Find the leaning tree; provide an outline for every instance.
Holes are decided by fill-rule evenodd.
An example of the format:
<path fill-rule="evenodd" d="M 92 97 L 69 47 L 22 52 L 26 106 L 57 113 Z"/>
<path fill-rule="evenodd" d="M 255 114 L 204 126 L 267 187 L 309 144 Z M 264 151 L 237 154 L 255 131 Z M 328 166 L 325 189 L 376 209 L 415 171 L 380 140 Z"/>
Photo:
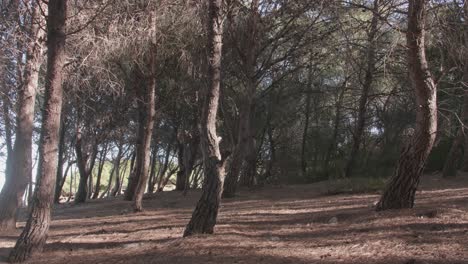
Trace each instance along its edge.
<path fill-rule="evenodd" d="M 425 34 L 426 30 L 425 21 L 427 13 L 427 0 L 410 0 L 408 8 L 408 26 L 406 34 L 407 44 L 407 60 L 410 79 L 416 98 L 416 121 L 413 133 L 407 144 L 402 151 L 397 166 L 395 173 L 377 205 L 377 210 L 411 208 L 414 206 L 415 194 L 421 177 L 423 173 L 426 161 L 431 151 L 436 137 L 437 129 L 437 91 L 436 86 L 428 67 L 428 63 L 426 59 L 425 44 Z"/>

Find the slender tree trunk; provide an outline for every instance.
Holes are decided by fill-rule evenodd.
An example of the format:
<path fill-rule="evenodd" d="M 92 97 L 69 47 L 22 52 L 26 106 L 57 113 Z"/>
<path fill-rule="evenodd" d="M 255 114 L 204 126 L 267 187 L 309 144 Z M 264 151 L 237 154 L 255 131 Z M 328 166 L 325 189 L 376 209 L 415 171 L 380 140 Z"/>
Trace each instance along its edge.
<path fill-rule="evenodd" d="M 461 57 L 465 58 L 462 63 L 464 67 L 463 76 L 463 80 L 462 84 L 464 89 L 463 105 L 462 116 L 462 125 L 464 137 L 464 150 L 465 148 L 463 159 L 462 170 L 468 173 L 468 113 L 468 62 L 465 60 L 468 56 L 468 1 L 465 0 L 463 5 L 464 11 L 464 18 L 465 24 L 464 37 L 465 41 L 464 50 L 464 55 Z"/>
<path fill-rule="evenodd" d="M 5 132 L 5 140 L 7 152 L 6 158 L 5 179 L 6 181 L 2 191 L 7 189 L 10 181 L 12 177 L 11 168 L 11 164 L 12 164 L 11 160 L 13 157 L 13 152 L 14 152 L 13 148 L 12 135 L 13 125 L 11 124 L 10 111 L 10 99 L 8 95 L 7 94 L 3 94 L 1 98 L 3 102 L 2 107 L 4 120 Z"/>
<path fill-rule="evenodd" d="M 156 144 L 155 143 L 152 150 L 151 159 L 152 159 L 151 162 L 150 177 L 148 185 L 148 193 L 153 193 L 154 191 L 155 180 L 156 173 L 156 169 L 158 153 L 158 145 Z"/>
<path fill-rule="evenodd" d="M 425 163 L 434 143 L 437 131 L 437 90 L 429 69 L 426 58 L 425 47 L 425 25 L 427 2 L 426 0 L 409 0 L 408 16 L 407 43 L 408 48 L 407 55 L 410 79 L 416 96 L 416 121 L 414 134 L 402 152 L 394 175 L 388 185 L 377 206 L 377 210 L 411 208 L 414 206 L 415 194 L 422 174 L 424 170 Z"/>
<path fill-rule="evenodd" d="M 255 185 L 256 184 L 257 156 L 258 152 L 257 152 L 255 136 L 251 134 L 249 135 L 246 147 L 245 161 L 241 176 L 240 185 L 246 187 L 251 187 Z M 250 133 L 253 133 L 253 129 L 251 129 Z"/>
<path fill-rule="evenodd" d="M 100 159 L 99 157 L 98 171 L 96 181 L 95 189 L 92 197 L 90 198 L 95 199 L 96 199 L 100 196 L 99 195 L 101 188 L 101 179 L 104 166 L 106 161 L 106 157 L 107 153 L 108 145 L 106 144 L 101 152 Z"/>
<path fill-rule="evenodd" d="M 60 179 L 60 183 L 57 185 L 56 183 L 56 189 L 54 199 L 54 203 L 58 204 L 60 202 L 60 198 L 68 173 L 70 169 L 75 162 L 76 161 L 72 161 L 70 162 L 69 162 L 63 174 Z M 55 202 L 56 201 L 58 202 Z"/>
<path fill-rule="evenodd" d="M 62 118 L 60 128 L 60 135 L 58 155 L 58 164 L 57 169 L 56 184 L 55 189 L 54 202 L 55 204 L 59 204 L 60 197 L 61 191 L 61 185 L 63 174 L 63 165 L 65 161 L 66 160 L 64 156 L 65 148 L 65 138 L 66 130 L 64 116 L 62 113 Z"/>
<path fill-rule="evenodd" d="M 79 169 L 80 179 L 75 199 L 75 203 L 85 203 L 88 196 L 88 192 L 93 190 L 88 189 L 88 181 L 92 172 L 98 151 L 98 146 L 96 141 L 93 147 L 91 155 L 83 155 L 82 146 L 82 137 L 81 128 L 78 128 L 76 138 L 75 148 L 78 168 Z"/>
<path fill-rule="evenodd" d="M 127 187 L 124 194 L 124 199 L 128 201 L 132 201 L 134 196 L 138 180 L 139 175 L 137 175 L 137 170 L 134 169 L 139 166 L 139 162 L 137 152 L 137 148 L 134 149 L 131 159 L 130 169 L 130 173 L 127 185 Z M 119 183 L 120 186 L 120 179 L 118 174 L 116 179 Z M 142 139 L 136 139 L 138 140 L 136 141 L 140 140 Z"/>
<path fill-rule="evenodd" d="M 219 147 L 220 139 L 217 134 L 216 129 L 218 106 L 220 94 L 221 74 L 222 44 L 223 27 L 222 4 L 223 0 L 209 0 L 209 24 L 208 28 L 209 54 L 209 75 L 210 85 L 205 93 L 204 102 L 200 124 L 201 143 L 204 163 L 204 168 L 205 178 L 202 193 L 190 220 L 184 232 L 184 237 L 189 236 L 194 234 L 213 233 L 216 222 L 221 199 L 225 170 L 225 157 L 222 158 Z"/>
<path fill-rule="evenodd" d="M 185 143 L 183 142 L 184 138 L 179 138 L 177 141 L 178 155 L 178 159 L 179 169 L 177 173 L 176 180 L 176 186 L 175 190 L 178 191 L 183 191 L 185 187 L 186 178 L 186 170 L 184 161 L 185 151 Z"/>
<path fill-rule="evenodd" d="M 133 201 L 133 208 L 135 212 L 139 212 L 143 211 L 142 202 L 148 179 L 148 171 L 150 160 L 150 153 L 152 134 L 154 125 L 155 109 L 156 70 L 156 44 L 152 42 L 151 49 L 151 57 L 150 61 L 151 75 L 146 86 L 144 87 L 144 91 L 141 91 L 141 97 L 139 101 L 139 114 L 140 118 L 139 127 L 139 136 L 142 140 L 140 145 L 137 146 L 137 155 L 139 155 L 138 160 L 140 160 L 139 167 L 136 168 L 139 174 L 138 181 Z"/>
<path fill-rule="evenodd" d="M 309 126 L 310 114 L 311 94 L 311 93 L 312 92 L 308 91 L 306 96 L 305 117 L 304 125 L 302 142 L 301 153 L 301 165 L 302 177 L 306 177 L 307 175 L 307 160 L 306 156 L 307 144 L 308 130 Z"/>
<path fill-rule="evenodd" d="M 353 142 L 351 150 L 345 169 L 345 177 L 348 178 L 352 176 L 355 165 L 358 152 L 360 148 L 365 127 L 367 110 L 368 99 L 373 83 L 376 60 L 376 42 L 378 30 L 379 18 L 379 12 L 380 0 L 374 0 L 373 12 L 373 16 L 370 27 L 370 30 L 368 34 L 367 65 L 365 77 L 362 90 L 362 94 L 359 101 L 359 107 L 356 127 L 353 136 Z"/>
<path fill-rule="evenodd" d="M 48 50 L 47 59 L 47 71 L 46 75 L 44 104 L 40 145 L 40 158 L 38 168 L 38 186 L 34 195 L 33 202 L 26 225 L 9 257 L 9 262 L 18 262 L 26 260 L 38 252 L 42 251 L 46 241 L 51 219 L 51 208 L 53 203 L 57 164 L 59 133 L 60 122 L 61 118 L 62 96 L 62 73 L 65 60 L 65 41 L 66 37 L 65 28 L 68 1 L 64 0 L 48 0 L 47 43 Z"/>
<path fill-rule="evenodd" d="M 86 199 L 91 199 L 93 192 L 94 187 L 93 182 L 94 184 L 93 173 L 93 168 L 91 168 L 88 174 L 88 185 L 86 189 L 87 190 Z"/>
<path fill-rule="evenodd" d="M 189 188 L 190 177 L 192 174 L 194 170 L 194 166 L 196 161 L 200 142 L 200 138 L 198 133 L 194 134 L 196 135 L 191 135 L 190 143 L 185 146 L 184 156 L 185 178 L 185 182 L 184 191 L 185 195 L 186 193 Z M 193 129 L 196 129 L 195 125 Z"/>
<path fill-rule="evenodd" d="M 338 99 L 335 105 L 335 117 L 332 137 L 331 137 L 329 146 L 328 146 L 325 158 L 324 164 L 324 168 L 325 176 L 329 178 L 330 172 L 330 162 L 337 143 L 339 129 L 340 125 L 342 104 L 343 104 L 344 95 L 347 89 L 347 86 L 348 80 L 345 80 L 341 91 L 338 97 Z"/>
<path fill-rule="evenodd" d="M 247 175 L 242 176 L 247 179 L 242 181 L 244 185 L 250 186 L 252 182 L 249 178 L 252 178 L 256 175 L 248 175 L 255 166 L 256 156 L 253 162 L 252 151 L 255 152 L 255 142 L 252 123 L 254 104 L 254 98 L 257 86 L 256 81 L 256 68 L 257 27 L 259 16 L 258 12 L 259 6 L 259 0 L 252 0 L 250 8 L 250 17 L 248 34 L 248 38 L 246 42 L 245 59 L 243 62 L 245 70 L 246 80 L 246 85 L 245 90 L 240 94 L 241 98 L 240 106 L 239 119 L 236 144 L 234 150 L 233 156 L 230 163 L 229 170 L 224 186 L 223 197 L 225 198 L 234 197 L 237 189 L 239 175 L 244 161 L 249 154 L 247 162 Z"/>
<path fill-rule="evenodd" d="M 458 130 L 457 134 L 452 143 L 451 147 L 444 163 L 442 174 L 444 178 L 455 177 L 457 173 L 457 167 L 463 155 L 463 149 L 464 133 L 463 124 L 461 124 L 461 126 Z"/>
<path fill-rule="evenodd" d="M 168 147 L 167 150 L 165 157 L 164 163 L 162 168 L 158 174 L 158 183 L 157 192 L 162 191 L 161 187 L 164 180 L 164 176 L 169 168 L 170 154 L 172 150 L 172 143 L 169 143 L 167 147 Z"/>
<path fill-rule="evenodd" d="M 73 194 L 73 184 L 75 180 L 75 174 L 73 168 L 71 168 L 70 177 L 70 181 L 69 192 L 68 196 L 67 203 L 71 201 L 71 198 Z"/>
<path fill-rule="evenodd" d="M 30 38 L 27 48 L 27 60 L 24 73 L 23 84 L 19 93 L 19 98 L 17 119 L 16 134 L 14 149 L 12 152 L 10 127 L 8 115 L 5 118 L 5 127 L 7 135 L 7 149 L 6 182 L 0 194 L 0 231 L 7 230 L 11 230 L 16 228 L 16 219 L 17 209 L 20 205 L 27 186 L 32 174 L 32 136 L 34 125 L 33 121 L 34 117 L 35 101 L 39 75 L 39 71 L 42 60 L 43 39 L 45 34 L 41 27 L 44 22 L 44 18 L 41 14 L 39 4 L 32 3 L 31 23 L 27 32 Z M 3 107 L 7 106 L 5 101 Z"/>
<path fill-rule="evenodd" d="M 119 192 L 120 194 L 120 165 L 122 157 L 122 149 L 123 147 L 122 142 L 121 145 L 119 147 L 118 153 L 116 158 L 114 162 L 113 170 L 115 177 L 115 181 L 114 186 L 111 191 L 110 195 L 113 197 L 115 197 Z M 112 177 L 109 181 L 109 185 L 112 185 Z M 133 160 L 135 156 L 133 152 L 132 156 L 132 160 Z M 125 165 L 126 166 L 128 166 L 127 161 Z"/>

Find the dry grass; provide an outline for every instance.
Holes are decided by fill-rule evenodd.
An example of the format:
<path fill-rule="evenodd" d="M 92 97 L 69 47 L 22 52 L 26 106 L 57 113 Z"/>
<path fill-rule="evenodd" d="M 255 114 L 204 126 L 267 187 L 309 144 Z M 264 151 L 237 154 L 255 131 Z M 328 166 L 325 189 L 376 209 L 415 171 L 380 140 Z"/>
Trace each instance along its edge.
<path fill-rule="evenodd" d="M 146 212 L 138 214 L 129 213 L 130 204 L 119 199 L 94 201 L 82 206 L 63 205 L 56 209 L 47 246 L 44 252 L 28 263 L 48 264 L 63 263 L 254 263 L 297 263 L 357 263 L 468 263 L 468 176 L 463 175 L 454 180 L 448 181 L 431 176 L 424 179 L 415 209 L 377 213 L 371 208 L 379 195 L 372 194 L 323 195 L 323 184 L 296 186 L 270 187 L 252 192 L 243 190 L 238 198 L 224 201 L 215 235 L 180 238 L 198 196 L 198 192 L 192 192 L 186 198 L 175 192 L 154 195 L 145 200 Z M 14 244 L 15 234 L 8 236 L 0 236 L 0 255 L 4 258 Z"/>

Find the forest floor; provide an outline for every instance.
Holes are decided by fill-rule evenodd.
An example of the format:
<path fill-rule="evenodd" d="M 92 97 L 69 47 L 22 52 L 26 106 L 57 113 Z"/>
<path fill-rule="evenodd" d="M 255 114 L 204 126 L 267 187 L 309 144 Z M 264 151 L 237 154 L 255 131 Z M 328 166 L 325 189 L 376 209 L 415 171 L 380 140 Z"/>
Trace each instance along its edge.
<path fill-rule="evenodd" d="M 224 200 L 215 235 L 180 238 L 200 192 L 191 192 L 185 197 L 176 192 L 166 192 L 152 195 L 145 200 L 146 212 L 135 214 L 131 212 L 130 203 L 117 199 L 108 199 L 93 201 L 79 206 L 64 204 L 55 209 L 49 237 L 44 252 L 27 263 L 49 264 L 64 263 L 163 263 L 174 264 L 211 263 L 244 263 L 267 264 L 290 263 L 300 264 L 313 263 L 344 263 L 348 264 L 379 263 L 421 264 L 426 263 L 468 263 L 468 175 L 462 175 L 452 180 L 444 180 L 436 176 L 425 176 L 422 183 L 422 191 L 418 191 L 415 209 L 399 211 L 375 212 L 373 207 L 378 198 L 378 194 L 349 194 L 327 195 L 327 183 L 307 185 L 266 187 L 258 190 L 242 190 L 237 198 Z M 0 262 L 4 261 L 15 241 L 19 232 L 14 234 L 0 234 Z"/>

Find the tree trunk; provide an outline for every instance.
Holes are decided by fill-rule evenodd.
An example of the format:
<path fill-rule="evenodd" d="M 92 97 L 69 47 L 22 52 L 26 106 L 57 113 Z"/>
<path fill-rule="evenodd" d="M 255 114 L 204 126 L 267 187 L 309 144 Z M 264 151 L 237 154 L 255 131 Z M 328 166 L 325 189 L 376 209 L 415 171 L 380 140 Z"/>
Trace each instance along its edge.
<path fill-rule="evenodd" d="M 44 22 L 44 18 L 41 14 L 39 4 L 34 2 L 32 7 L 31 22 L 27 33 L 30 37 L 30 41 L 27 45 L 27 59 L 23 79 L 23 84 L 19 93 L 18 112 L 17 116 L 16 137 L 13 151 L 12 152 L 9 118 L 5 117 L 5 127 L 7 135 L 7 145 L 8 153 L 6 175 L 6 182 L 0 194 L 0 231 L 16 229 L 16 217 L 17 209 L 20 205 L 25 191 L 32 174 L 32 136 L 34 125 L 33 121 L 34 117 L 35 101 L 39 75 L 39 71 L 42 60 L 43 39 L 45 34 L 41 27 Z"/>
<path fill-rule="evenodd" d="M 158 183 L 157 192 L 162 191 L 161 187 L 164 180 L 164 176 L 166 173 L 169 166 L 170 156 L 170 154 L 172 150 L 172 145 L 170 142 L 167 147 L 167 151 L 165 157 L 164 163 L 162 169 L 159 171 L 158 176 Z"/>
<path fill-rule="evenodd" d="M 138 158 L 137 151 L 137 147 L 133 152 L 131 160 L 130 169 L 130 173 L 128 181 L 126 191 L 125 189 L 124 199 L 127 201 L 132 201 L 134 196 L 138 180 L 139 175 L 137 175 L 137 171 L 134 168 L 139 166 L 138 164 L 140 161 L 136 158 Z M 116 179 L 119 183 L 115 185 L 117 186 L 120 185 L 120 177 L 117 173 L 117 177 Z M 137 139 L 137 141 L 139 140 L 141 139 Z"/>
<path fill-rule="evenodd" d="M 5 186 L 9 183 L 11 176 L 12 178 L 11 168 L 11 164 L 12 164 L 11 160 L 13 157 L 13 148 L 12 135 L 13 125 L 11 124 L 10 111 L 10 99 L 8 95 L 9 94 L 3 94 L 2 97 L 3 102 L 2 107 L 4 120 L 5 132 L 5 141 L 7 152 L 6 158 L 5 179 L 6 181 L 2 191 L 9 187 Z"/>
<path fill-rule="evenodd" d="M 246 79 L 245 81 L 246 85 L 245 90 L 241 92 L 239 119 L 236 144 L 234 148 L 233 156 L 230 163 L 229 170 L 224 186 L 223 197 L 225 198 L 234 197 L 236 192 L 240 172 L 244 161 L 249 154 L 247 167 L 251 169 L 255 166 L 252 160 L 252 148 L 254 148 L 255 134 L 253 131 L 252 123 L 254 104 L 254 99 L 257 86 L 256 72 L 257 40 L 257 27 L 259 16 L 258 12 L 259 6 L 259 0 L 252 0 L 250 8 L 250 16 L 248 34 L 246 42 L 244 55 L 245 59 L 243 62 L 245 70 Z M 243 180 L 243 185 L 251 186 L 251 181 L 248 179 L 254 177 L 254 175 L 243 175 L 249 180 Z M 246 174 L 253 173 L 247 168 Z"/>
<path fill-rule="evenodd" d="M 101 186 L 101 179 L 103 170 L 106 160 L 107 151 L 108 145 L 106 144 L 101 152 L 100 159 L 99 157 L 98 171 L 96 181 L 95 189 L 92 197 L 90 198 L 95 199 L 96 199 L 100 196 L 99 195 L 101 189 L 100 184 Z"/>
<path fill-rule="evenodd" d="M 123 147 L 122 142 L 121 145 L 119 147 L 118 153 L 116 158 L 115 159 L 113 169 L 114 174 L 112 175 L 115 175 L 115 181 L 114 186 L 111 191 L 110 195 L 113 197 L 115 197 L 119 192 L 120 194 L 120 165 L 122 157 L 122 149 Z M 109 185 L 112 185 L 112 176 L 111 174 L 111 178 L 109 181 Z M 133 152 L 132 156 L 132 160 L 134 159 L 135 155 Z M 126 166 L 128 166 L 127 161 L 125 165 Z"/>
<path fill-rule="evenodd" d="M 151 159 L 151 163 L 150 176 L 148 186 L 148 193 L 153 193 L 154 191 L 155 180 L 156 173 L 156 169 L 158 153 L 158 145 L 155 143 L 152 150 Z"/>
<path fill-rule="evenodd" d="M 332 137 L 331 137 L 329 146 L 328 146 L 325 158 L 324 164 L 324 168 L 325 176 L 328 178 L 330 174 L 330 162 L 332 158 L 332 155 L 336 147 L 341 117 L 341 112 L 345 91 L 346 93 L 348 80 L 346 79 L 343 84 L 343 86 L 341 91 L 338 97 L 338 99 L 335 105 L 335 117 Z"/>
<path fill-rule="evenodd" d="M 221 197 L 224 180 L 225 157 L 222 157 L 219 147 L 220 139 L 217 134 L 216 127 L 217 116 L 220 93 L 221 75 L 222 43 L 223 27 L 222 4 L 223 0 L 209 0 L 209 24 L 208 28 L 209 54 L 208 65 L 209 71 L 208 75 L 210 84 L 204 95 L 204 102 L 200 124 L 201 143 L 204 163 L 204 170 L 205 178 L 202 193 L 190 220 L 184 232 L 184 237 L 196 234 L 210 234 L 214 232 L 214 227 L 216 223 Z"/>
<path fill-rule="evenodd" d="M 175 190 L 178 191 L 183 191 L 185 187 L 186 177 L 185 179 L 186 175 L 185 169 L 186 170 L 184 162 L 185 151 L 183 139 L 181 138 L 177 140 L 178 155 L 178 159 L 179 169 L 176 176 L 176 186 Z"/>
<path fill-rule="evenodd" d="M 408 50 L 407 56 L 410 80 L 416 95 L 416 121 L 414 134 L 402 152 L 394 175 L 388 185 L 377 206 L 377 210 L 412 208 L 414 205 L 415 194 L 428 156 L 433 146 L 437 131 L 437 90 L 434 82 L 428 67 L 425 50 L 425 38 L 426 0 L 409 0 L 408 17 L 407 42 Z"/>
<path fill-rule="evenodd" d="M 311 95 L 311 91 L 307 91 L 306 97 L 305 114 L 304 118 L 305 118 L 303 133 L 301 151 L 301 167 L 302 177 L 306 177 L 307 175 L 307 160 L 306 156 L 308 132 L 310 116 Z M 311 79 L 309 75 L 309 85 L 311 85 Z"/>
<path fill-rule="evenodd" d="M 60 134 L 58 154 L 58 162 L 56 180 L 55 190 L 54 201 L 55 204 L 59 204 L 60 197 L 61 191 L 61 185 L 63 174 L 63 166 L 66 159 L 64 156 L 65 148 L 65 138 L 66 130 L 64 116 L 62 113 L 61 118 L 62 118 L 60 128 Z"/>
<path fill-rule="evenodd" d="M 362 137 L 364 132 L 366 120 L 368 98 L 372 87 L 374 76 L 376 60 L 376 36 L 378 32 L 379 14 L 379 5 L 381 0 L 374 0 L 373 12 L 373 16 L 370 27 L 370 30 L 368 34 L 367 65 L 362 91 L 362 94 L 359 101 L 359 106 L 357 124 L 353 136 L 353 142 L 351 150 L 345 169 L 345 177 L 348 178 L 352 176 L 356 161 L 357 156 L 362 142 Z"/>
<path fill-rule="evenodd" d="M 457 167 L 461 158 L 463 154 L 463 142 L 464 138 L 463 125 L 462 123 L 461 126 L 458 130 L 457 134 L 453 141 L 450 149 L 445 161 L 443 169 L 442 174 L 444 178 L 455 177 L 457 173 Z"/>
<path fill-rule="evenodd" d="M 150 151 L 153 128 L 154 124 L 155 110 L 155 100 L 156 78 L 156 44 L 152 43 L 151 47 L 150 62 L 149 61 L 151 70 L 147 85 L 142 89 L 145 91 L 140 91 L 140 100 L 138 100 L 139 106 L 139 128 L 138 135 L 141 140 L 140 144 L 137 147 L 137 160 L 140 160 L 136 169 L 139 175 L 134 197 L 133 202 L 133 208 L 135 212 L 139 212 L 143 211 L 142 201 L 148 179 L 148 171 L 150 160 Z"/>
<path fill-rule="evenodd" d="M 51 216 L 51 208 L 53 203 L 55 182 L 56 178 L 59 134 L 59 130 L 61 117 L 62 97 L 62 72 L 65 60 L 65 42 L 66 36 L 65 29 L 65 25 L 67 10 L 67 0 L 48 0 L 47 43 L 48 50 L 47 57 L 47 71 L 45 81 L 45 92 L 40 145 L 41 146 L 39 152 L 40 158 L 38 166 L 38 186 L 34 195 L 33 202 L 26 225 L 9 257 L 9 262 L 21 262 L 33 256 L 36 252 L 40 252 L 45 244 L 50 224 Z"/>
<path fill-rule="evenodd" d="M 63 188 L 65 182 L 69 171 L 72 166 L 76 161 L 73 161 L 69 162 L 63 174 L 60 179 L 60 182 L 57 184 L 56 182 L 56 188 L 54 198 L 54 203 L 58 204 L 60 202 L 60 198 Z"/>
<path fill-rule="evenodd" d="M 257 156 L 257 151 L 255 137 L 254 135 L 250 134 L 250 135 L 247 142 L 245 152 L 245 161 L 240 180 L 240 185 L 246 187 L 251 187 L 255 185 L 256 183 L 256 172 L 257 166 L 256 168 Z M 252 129 L 249 133 L 253 133 Z"/>
<path fill-rule="evenodd" d="M 88 196 L 88 192 L 93 190 L 88 189 L 88 180 L 92 172 L 98 151 L 98 146 L 96 141 L 93 147 L 91 155 L 83 155 L 82 146 L 82 137 L 81 128 L 78 127 L 76 137 L 75 150 L 76 152 L 77 164 L 80 176 L 80 179 L 75 199 L 75 203 L 85 203 Z"/>
<path fill-rule="evenodd" d="M 70 177 L 70 181 L 69 192 L 68 196 L 67 203 L 71 201 L 71 199 L 73 192 L 73 184 L 75 180 L 74 174 L 75 175 L 73 168 L 71 168 Z"/>
<path fill-rule="evenodd" d="M 464 134 L 464 147 L 465 151 L 464 152 L 462 170 L 468 173 L 468 130 L 466 129 L 468 125 L 468 62 L 465 60 L 468 56 L 468 1 L 465 1 L 463 6 L 464 10 L 464 17 L 465 25 L 464 36 L 465 42 L 464 51 L 464 55 L 462 55 L 462 58 L 466 58 L 462 61 L 464 68 L 462 85 L 464 89 L 463 105 L 462 116 L 462 126 Z"/>
<path fill-rule="evenodd" d="M 185 132 L 178 140 L 178 156 L 179 170 L 177 174 L 176 185 L 176 191 L 185 191 L 189 187 L 188 185 L 189 179 L 192 173 L 197 153 L 199 142 L 199 137 L 198 133 L 192 134 Z M 195 125 L 191 128 L 196 129 Z"/>

